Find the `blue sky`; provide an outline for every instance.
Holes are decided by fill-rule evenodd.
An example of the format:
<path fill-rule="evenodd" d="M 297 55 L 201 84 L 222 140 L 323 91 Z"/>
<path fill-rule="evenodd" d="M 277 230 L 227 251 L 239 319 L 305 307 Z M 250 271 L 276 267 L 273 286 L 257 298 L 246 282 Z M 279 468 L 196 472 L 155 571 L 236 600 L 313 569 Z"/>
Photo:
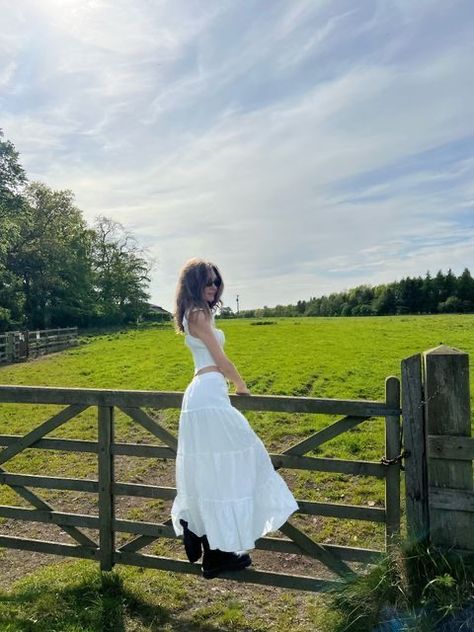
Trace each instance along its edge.
<path fill-rule="evenodd" d="M 156 259 L 151 300 L 171 310 L 178 271 L 186 259 L 198 255 L 216 261 L 225 279 L 224 303 L 234 308 L 237 293 L 242 308 L 289 303 L 366 283 L 376 284 L 450 268 L 458 275 L 467 265 L 474 273 L 474 6 L 471 1 L 407 0 L 267 1 L 119 0 L 0 0 L 0 126 L 19 151 L 30 178 L 41 180 L 56 189 L 70 188 L 89 222 L 100 214 L 113 218 L 131 230 Z"/>

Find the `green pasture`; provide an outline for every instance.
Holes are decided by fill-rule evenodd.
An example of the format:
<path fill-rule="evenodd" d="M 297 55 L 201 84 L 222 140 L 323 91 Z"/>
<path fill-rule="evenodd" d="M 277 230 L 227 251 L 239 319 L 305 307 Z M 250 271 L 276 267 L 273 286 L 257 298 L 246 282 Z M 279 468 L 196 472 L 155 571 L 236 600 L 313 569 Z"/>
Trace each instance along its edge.
<path fill-rule="evenodd" d="M 219 320 L 218 325 L 226 334 L 225 350 L 246 381 L 252 393 L 359 399 L 384 399 L 384 379 L 390 375 L 400 376 L 400 363 L 403 358 L 443 343 L 474 354 L 474 315 L 436 315 L 430 316 L 340 318 L 291 318 L 271 319 L 257 325 L 258 320 Z M 192 358 L 183 338 L 169 325 L 84 338 L 79 347 L 35 361 L 0 368 L 0 384 L 11 384 L 178 391 L 183 391 L 192 377 Z M 288 470 L 281 472 L 298 498 L 381 506 L 384 498 L 382 482 L 372 478 Z M 271 453 L 285 448 L 338 418 L 324 415 L 249 412 L 246 416 Z M 317 452 L 321 456 L 378 461 L 384 455 L 383 419 L 373 419 L 322 446 Z M 46 462 L 50 475 L 83 476 L 95 469 L 94 455 L 27 450 L 8 463 L 8 470 L 35 473 L 44 472 Z M 380 546 L 383 542 L 383 526 L 370 523 L 298 516 L 312 524 L 323 540 L 343 544 L 355 543 L 359 546 Z M 25 434 L 60 407 L 4 404 L 0 406 L 0 434 Z M 57 430 L 51 436 L 93 440 L 97 435 L 96 411 L 92 407 Z M 117 413 L 117 437 L 122 440 L 141 440 L 153 442 L 153 438 L 126 416 Z M 161 422 L 173 431 L 177 431 L 179 410 L 152 411 L 161 416 Z M 0 486 L 0 503 L 12 504 L 15 494 L 4 486 Z M 137 459 L 132 472 L 146 472 L 151 459 Z"/>
<path fill-rule="evenodd" d="M 474 354 L 474 315 L 435 315 L 427 316 L 341 318 L 271 318 L 260 324 L 258 320 L 218 320 L 217 324 L 226 334 L 225 349 L 254 394 L 296 395 L 320 397 L 383 400 L 385 378 L 391 375 L 400 376 L 400 363 L 403 358 L 443 344 Z M 0 368 L 0 384 L 33 385 L 183 391 L 192 377 L 192 359 L 181 335 L 176 334 L 169 323 L 147 328 L 83 337 L 81 345 L 70 350 L 34 361 Z M 327 501 L 381 507 L 384 502 L 383 483 L 373 478 L 300 471 L 279 470 L 298 499 Z M 320 415 L 244 412 L 270 452 L 279 452 L 338 418 Z M 339 520 L 294 514 L 292 521 L 320 541 L 364 547 L 383 548 L 383 526 L 362 521 Z M 14 472 L 81 477 L 96 477 L 96 456 L 29 449 L 9 461 L 5 469 Z M 316 453 L 321 456 L 378 461 L 384 454 L 383 419 L 371 419 L 353 430 L 323 445 Z M 53 406 L 0 404 L 0 434 L 25 434 L 61 408 Z M 134 458 L 124 465 L 120 480 L 173 485 L 173 464 L 159 460 Z M 90 408 L 49 436 L 79 439 L 95 439 L 97 435 L 97 410 Z M 141 505 L 123 509 L 121 517 L 151 520 L 168 519 L 170 502 L 144 500 Z M 147 432 L 123 414 L 117 412 L 117 440 L 156 443 Z M 260 629 L 256 622 L 253 628 L 241 611 L 238 601 L 232 604 L 237 622 L 234 627 L 212 627 L 204 611 L 193 615 L 193 629 Z M 179 410 L 154 411 L 152 415 L 173 432 L 177 431 Z M 180 541 L 158 541 L 152 551 L 157 554 L 182 556 Z M 0 504 L 28 506 L 10 487 L 0 485 Z M 184 576 L 176 579 L 180 604 L 187 584 L 197 581 Z M 49 490 L 36 490 L 52 504 L 63 492 Z M 315 610 L 314 597 L 307 595 L 305 603 Z M 171 611 L 179 606 L 172 601 L 165 606 Z M 474 374 L 472 370 L 470 391 L 474 393 Z M 140 571 L 135 570 L 133 582 L 138 581 Z M 129 627 L 136 630 L 155 629 L 151 627 Z M 230 616 L 224 603 L 222 616 Z M 12 627 L 0 629 L 16 630 L 30 628 Z M 199 616 L 206 623 L 199 627 Z"/>

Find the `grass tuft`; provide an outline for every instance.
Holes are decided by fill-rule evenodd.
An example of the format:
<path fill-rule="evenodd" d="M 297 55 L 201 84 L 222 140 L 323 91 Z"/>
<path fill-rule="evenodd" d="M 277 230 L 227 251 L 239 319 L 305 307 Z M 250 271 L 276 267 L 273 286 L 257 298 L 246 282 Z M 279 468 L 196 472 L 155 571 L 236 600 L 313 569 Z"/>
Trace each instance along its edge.
<path fill-rule="evenodd" d="M 331 632 L 379 632 L 403 630 L 417 632 L 468 632 L 474 628 L 474 560 L 453 552 L 438 551 L 424 542 L 415 547 L 395 549 L 388 554 L 367 574 L 345 584 L 343 588 L 332 594 L 330 608 L 338 617 Z"/>

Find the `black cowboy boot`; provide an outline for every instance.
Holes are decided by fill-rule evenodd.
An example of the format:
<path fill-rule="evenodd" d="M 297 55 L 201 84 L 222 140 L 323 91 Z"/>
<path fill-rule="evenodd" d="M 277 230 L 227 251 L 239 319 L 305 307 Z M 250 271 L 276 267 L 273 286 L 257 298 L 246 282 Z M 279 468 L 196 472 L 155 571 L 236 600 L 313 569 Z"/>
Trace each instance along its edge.
<path fill-rule="evenodd" d="M 197 561 L 202 555 L 201 538 L 194 533 L 188 529 L 188 524 L 186 520 L 180 519 L 180 523 L 183 527 L 183 540 L 186 554 L 190 562 L 193 563 Z"/>
<path fill-rule="evenodd" d="M 246 553 L 239 554 L 231 552 L 227 552 L 216 549 L 210 549 L 209 543 L 205 534 L 201 539 L 204 551 L 201 569 L 203 577 L 207 579 L 213 578 L 226 571 L 234 571 L 241 570 L 249 566 L 252 562 L 250 556 Z"/>

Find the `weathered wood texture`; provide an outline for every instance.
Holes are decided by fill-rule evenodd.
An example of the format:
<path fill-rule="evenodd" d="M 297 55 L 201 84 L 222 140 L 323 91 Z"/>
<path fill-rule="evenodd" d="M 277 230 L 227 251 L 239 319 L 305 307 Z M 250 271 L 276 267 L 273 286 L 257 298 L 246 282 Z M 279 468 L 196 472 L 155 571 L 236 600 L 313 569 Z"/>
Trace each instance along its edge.
<path fill-rule="evenodd" d="M 335 589 L 343 586 L 343 582 L 317 578 L 308 576 L 293 575 L 264 571 L 246 569 L 238 573 L 232 572 L 221 573 L 220 578 L 240 582 L 274 586 L 296 590 L 319 592 Z M 199 575 L 200 571 L 199 565 L 173 559 L 137 553 L 125 552 L 116 552 L 114 556 L 114 562 L 127 565 L 164 570 L 175 572 Z"/>
<path fill-rule="evenodd" d="M 399 541 L 400 525 L 400 463 L 401 453 L 400 416 L 386 416 L 385 439 L 386 449 L 385 460 L 387 469 L 385 492 L 386 548 L 393 546 L 398 545 Z M 398 379 L 392 376 L 387 378 L 385 386 L 386 396 L 386 403 L 389 408 L 398 408 L 400 404 L 400 383 Z"/>
<path fill-rule="evenodd" d="M 440 436 L 455 437 L 469 437 L 471 433 L 471 419 L 469 385 L 469 358 L 468 354 L 453 348 L 442 345 L 424 353 L 425 398 L 427 434 L 436 436 L 438 442 Z M 474 515 L 468 502 L 462 511 L 461 503 L 453 500 L 454 491 L 446 490 L 460 490 L 460 498 L 467 496 L 472 498 L 473 482 L 472 460 L 454 458 L 456 454 L 451 454 L 449 458 L 436 458 L 437 454 L 430 452 L 428 456 L 428 468 L 430 531 L 431 541 L 436 545 L 451 547 L 474 551 Z M 444 502 L 448 494 L 451 499 L 449 503 Z M 445 498 L 440 502 L 440 496 Z"/>
<path fill-rule="evenodd" d="M 295 527 L 291 524 L 287 522 L 279 530 L 286 535 L 292 540 L 304 551 L 310 556 L 320 561 L 336 574 L 343 577 L 355 577 L 354 571 L 334 553 L 323 545 L 314 541 L 300 530 Z"/>
<path fill-rule="evenodd" d="M 77 327 L 67 328 L 27 331 L 17 331 L 7 332 L 0 335 L 0 363 L 9 363 L 21 361 L 62 350 L 78 343 L 78 331 Z"/>
<path fill-rule="evenodd" d="M 114 406 L 134 408 L 180 408 L 183 396 L 182 392 L 92 389 L 61 387 L 44 387 L 0 385 L 0 403 L 84 404 L 83 405 Z M 231 404 L 240 410 L 254 410 L 270 412 L 337 414 L 360 417 L 369 417 L 393 415 L 400 415 L 400 408 L 388 408 L 384 401 L 328 399 L 307 397 L 264 395 L 254 395 L 250 396 L 230 394 Z"/>
<path fill-rule="evenodd" d="M 426 448 L 422 372 L 422 361 L 420 353 L 403 360 L 401 367 L 402 393 L 402 412 L 404 447 L 406 453 L 405 466 L 405 486 L 407 529 L 408 540 L 414 543 L 421 541 L 428 537 L 429 529 L 428 494 Z"/>
<path fill-rule="evenodd" d="M 369 418 L 367 417 L 362 417 L 348 416 L 335 422 L 305 439 L 292 446 L 282 453 L 286 455 L 302 455 L 345 432 L 350 430 Z"/>
<path fill-rule="evenodd" d="M 114 462 L 111 448 L 114 438 L 114 412 L 112 407 L 98 407 L 98 420 L 99 424 L 98 439 L 99 505 L 100 569 L 109 572 L 113 565 L 113 555 L 115 548 L 114 513 L 114 497 L 113 493 L 114 471 Z"/>
<path fill-rule="evenodd" d="M 347 460 L 332 458 L 296 456 L 289 456 L 285 454 L 269 454 L 275 469 L 285 468 L 338 473 L 357 475 L 372 476 L 379 478 L 384 478 L 386 474 L 386 468 L 378 462 L 355 460 Z M 153 445 L 126 443 L 128 444 L 116 443 L 112 445 L 112 453 L 116 455 L 171 459 L 175 457 L 175 450 L 168 447 Z M 53 439 L 41 439 L 36 442 L 34 447 L 49 450 L 58 450 L 70 452 L 79 452 L 98 453 L 97 443 L 92 441 L 65 439 Z M 0 445 L 11 445 L 22 437 L 19 435 L 0 435 Z"/>
<path fill-rule="evenodd" d="M 474 458 L 474 438 L 470 437 L 446 436 L 442 436 L 430 435 L 428 438 L 429 451 L 431 458 L 441 459 L 462 460 L 472 461 Z"/>
<path fill-rule="evenodd" d="M 11 458 L 25 449 L 32 446 L 39 439 L 44 435 L 50 432 L 85 410 L 88 406 L 75 405 L 71 405 L 61 411 L 45 422 L 17 440 L 17 442 L 11 445 L 0 453 L 0 464 L 4 463 Z"/>
<path fill-rule="evenodd" d="M 59 525 L 78 542 L 77 546 L 0 535 L 0 546 L 94 559 L 100 562 L 101 570 L 110 570 L 116 562 L 194 573 L 197 567 L 187 563 L 137 552 L 160 537 L 177 538 L 169 520 L 161 524 L 115 518 L 115 496 L 119 495 L 172 500 L 176 494 L 175 488 L 115 481 L 114 455 L 138 456 L 176 459 L 177 439 L 141 407 L 163 408 L 180 407 L 183 393 L 32 387 L 0 386 L 0 402 L 63 404 L 65 408 L 24 436 L 0 434 L 0 463 L 5 462 L 26 448 L 86 452 L 98 455 L 98 480 L 68 478 L 8 472 L 0 468 L 0 484 L 9 485 L 34 507 L 30 508 L 0 506 L 0 517 Z M 339 414 L 346 416 L 291 447 L 286 453 L 269 455 L 276 469 L 281 467 L 387 478 L 387 507 L 383 508 L 298 500 L 299 513 L 387 523 L 387 533 L 392 536 L 399 530 L 399 481 L 394 480 L 399 468 L 398 463 L 388 466 L 375 462 L 311 457 L 304 454 L 374 416 L 384 416 L 387 423 L 386 457 L 396 457 L 399 449 L 399 384 L 397 378 L 388 378 L 386 401 L 338 400 L 276 396 L 231 396 L 231 402 L 242 409 Z M 308 555 L 320 561 L 337 575 L 348 576 L 354 572 L 345 562 L 373 562 L 381 555 L 381 551 L 317 543 L 288 521 L 280 530 L 289 538 L 262 537 L 256 541 L 256 549 Z M 95 516 L 58 512 L 26 487 L 71 490 L 99 494 L 99 514 Z M 91 404 L 98 407 L 98 442 L 43 437 L 48 433 L 80 413 Z M 334 584 L 318 578 L 255 571 L 251 570 L 239 575 L 239 580 L 305 590 L 321 590 Z M 166 445 L 114 443 L 114 407 L 119 408 Z M 133 538 L 117 550 L 115 544 L 116 532 L 132 533 Z M 98 544 L 81 532 L 79 527 L 97 530 L 100 535 Z"/>

